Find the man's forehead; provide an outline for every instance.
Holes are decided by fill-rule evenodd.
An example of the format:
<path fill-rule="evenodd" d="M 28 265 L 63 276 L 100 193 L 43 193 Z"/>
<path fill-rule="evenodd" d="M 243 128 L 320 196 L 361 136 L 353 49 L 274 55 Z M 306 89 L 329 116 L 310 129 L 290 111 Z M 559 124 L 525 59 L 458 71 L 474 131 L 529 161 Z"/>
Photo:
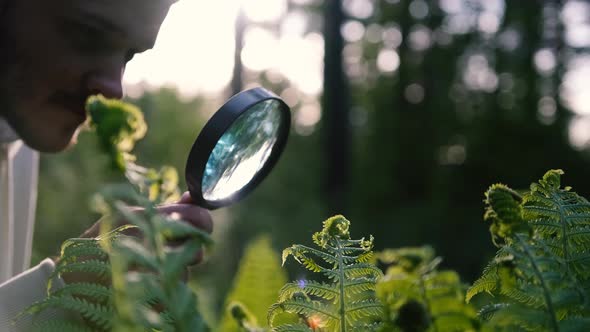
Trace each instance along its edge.
<path fill-rule="evenodd" d="M 77 16 L 83 19 L 93 19 L 100 20 L 117 28 L 126 34 L 128 34 L 130 38 L 155 39 L 161 24 L 168 12 L 170 5 L 176 1 L 170 0 L 59 0 L 64 4 L 62 12 L 71 15 Z"/>

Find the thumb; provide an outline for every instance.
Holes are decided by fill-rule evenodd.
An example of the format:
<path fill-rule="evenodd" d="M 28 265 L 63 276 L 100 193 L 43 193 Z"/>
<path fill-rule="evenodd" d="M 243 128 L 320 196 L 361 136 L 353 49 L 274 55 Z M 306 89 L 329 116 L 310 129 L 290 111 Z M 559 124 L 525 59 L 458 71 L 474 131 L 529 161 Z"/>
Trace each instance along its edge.
<path fill-rule="evenodd" d="M 191 196 L 189 192 L 187 191 L 188 192 L 184 192 L 181 197 L 178 201 L 177 203 L 180 204 L 193 204 L 195 203 Z"/>

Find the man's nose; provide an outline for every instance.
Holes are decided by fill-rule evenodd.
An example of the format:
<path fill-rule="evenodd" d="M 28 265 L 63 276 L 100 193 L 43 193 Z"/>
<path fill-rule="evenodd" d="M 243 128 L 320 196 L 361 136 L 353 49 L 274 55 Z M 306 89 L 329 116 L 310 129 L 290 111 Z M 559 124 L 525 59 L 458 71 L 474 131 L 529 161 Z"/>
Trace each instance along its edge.
<path fill-rule="evenodd" d="M 87 79 L 86 87 L 91 94 L 101 94 L 108 98 L 112 98 L 121 99 L 123 96 L 122 77 L 124 72 L 124 66 L 119 65 L 108 68 L 103 68 L 103 69 L 90 74 Z"/>

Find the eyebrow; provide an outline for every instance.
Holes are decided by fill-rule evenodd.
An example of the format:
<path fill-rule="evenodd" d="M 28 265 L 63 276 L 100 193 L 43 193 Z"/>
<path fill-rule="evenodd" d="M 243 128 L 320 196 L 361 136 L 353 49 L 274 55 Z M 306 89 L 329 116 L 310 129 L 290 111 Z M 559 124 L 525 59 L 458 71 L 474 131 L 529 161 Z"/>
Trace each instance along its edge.
<path fill-rule="evenodd" d="M 90 23 L 96 27 L 108 31 L 113 32 L 122 36 L 127 35 L 123 29 L 112 22 L 98 15 L 88 12 L 80 11 L 80 16 L 82 17 L 75 19 L 81 23 Z"/>

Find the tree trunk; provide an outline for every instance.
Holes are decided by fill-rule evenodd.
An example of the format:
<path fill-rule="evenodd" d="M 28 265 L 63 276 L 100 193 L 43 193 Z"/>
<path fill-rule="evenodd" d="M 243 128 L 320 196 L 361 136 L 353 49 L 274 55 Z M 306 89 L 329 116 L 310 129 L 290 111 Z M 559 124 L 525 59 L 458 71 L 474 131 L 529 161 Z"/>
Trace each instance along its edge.
<path fill-rule="evenodd" d="M 241 58 L 241 53 L 243 48 L 244 38 L 244 32 L 246 25 L 246 18 L 244 12 L 242 8 L 240 8 L 236 19 L 235 26 L 235 40 L 234 61 L 233 76 L 230 85 L 231 93 L 232 97 L 243 89 L 243 64 Z"/>
<path fill-rule="evenodd" d="M 330 213 L 345 213 L 347 206 L 347 193 L 349 189 L 349 183 L 351 143 L 351 131 L 349 119 L 349 104 L 350 96 L 348 84 L 343 68 L 343 59 L 342 52 L 344 43 L 340 30 L 344 17 L 341 0 L 326 0 L 324 6 L 324 30 L 325 46 L 324 69 L 324 87 L 322 103 L 323 109 L 323 127 L 325 166 L 324 172 L 325 192 Z"/>

